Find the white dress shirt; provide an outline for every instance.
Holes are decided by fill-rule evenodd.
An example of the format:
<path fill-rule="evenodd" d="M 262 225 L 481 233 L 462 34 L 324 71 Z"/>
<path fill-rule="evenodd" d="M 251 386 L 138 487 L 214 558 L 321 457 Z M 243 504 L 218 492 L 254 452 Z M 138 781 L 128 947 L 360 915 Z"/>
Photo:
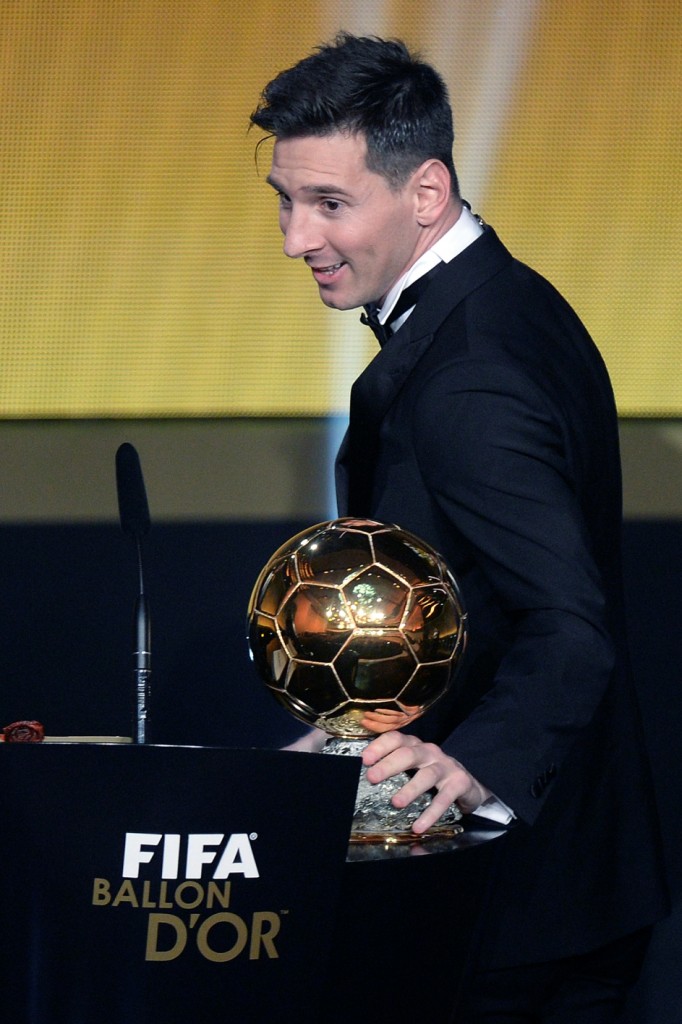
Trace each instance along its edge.
<path fill-rule="evenodd" d="M 417 260 L 389 291 L 378 313 L 379 323 L 385 324 L 403 290 L 441 262 L 449 262 L 482 234 L 484 229 L 482 222 L 464 205 L 458 220 L 441 238 Z M 402 325 L 412 312 L 413 307 L 405 311 L 391 326 L 393 333 Z"/>

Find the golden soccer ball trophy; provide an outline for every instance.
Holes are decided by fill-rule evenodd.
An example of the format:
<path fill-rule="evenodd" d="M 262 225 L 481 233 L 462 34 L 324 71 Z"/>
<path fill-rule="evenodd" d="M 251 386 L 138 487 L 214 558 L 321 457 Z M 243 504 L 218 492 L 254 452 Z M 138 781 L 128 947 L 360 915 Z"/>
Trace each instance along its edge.
<path fill-rule="evenodd" d="M 440 555 L 425 542 L 399 527 L 362 519 L 344 518 L 315 525 L 294 536 L 272 555 L 258 577 L 248 606 L 248 640 L 252 660 L 270 692 L 295 717 L 330 734 L 323 752 L 358 755 L 375 734 L 413 722 L 448 690 L 466 645 L 467 619 L 457 583 Z M 397 776 L 375 786 L 368 783 L 362 770 L 351 837 L 353 842 L 415 842 L 410 826 L 429 801 L 428 794 L 401 811 L 394 808 L 389 798 L 405 783 L 407 776 Z M 426 836 L 451 835 L 461 830 L 455 805 Z"/>

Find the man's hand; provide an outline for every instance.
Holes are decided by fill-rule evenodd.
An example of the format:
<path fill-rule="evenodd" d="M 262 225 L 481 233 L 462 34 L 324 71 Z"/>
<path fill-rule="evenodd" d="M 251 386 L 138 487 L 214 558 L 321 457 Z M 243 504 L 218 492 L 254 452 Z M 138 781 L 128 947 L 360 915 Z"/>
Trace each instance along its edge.
<path fill-rule="evenodd" d="M 415 833 L 422 833 L 435 824 L 450 805 L 455 801 L 464 813 L 470 813 L 493 794 L 482 785 L 457 761 L 443 752 L 437 745 L 423 742 L 414 736 L 392 731 L 383 734 L 369 744 L 362 755 L 363 762 L 368 769 L 367 780 L 375 784 L 401 772 L 414 770 L 416 774 L 392 797 L 392 803 L 399 808 L 405 807 L 420 795 L 432 789 L 436 790 L 428 807 L 416 820 L 412 827 Z"/>

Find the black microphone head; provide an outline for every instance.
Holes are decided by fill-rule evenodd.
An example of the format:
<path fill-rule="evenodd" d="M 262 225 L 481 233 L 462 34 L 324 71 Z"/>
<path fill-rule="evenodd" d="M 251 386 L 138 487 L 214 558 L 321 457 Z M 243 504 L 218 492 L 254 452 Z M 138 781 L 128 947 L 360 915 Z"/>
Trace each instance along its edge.
<path fill-rule="evenodd" d="M 145 486 L 138 454 L 133 445 L 127 442 L 120 445 L 116 454 L 116 478 L 120 521 L 123 531 L 138 537 L 147 533 L 150 528 L 150 517 Z"/>

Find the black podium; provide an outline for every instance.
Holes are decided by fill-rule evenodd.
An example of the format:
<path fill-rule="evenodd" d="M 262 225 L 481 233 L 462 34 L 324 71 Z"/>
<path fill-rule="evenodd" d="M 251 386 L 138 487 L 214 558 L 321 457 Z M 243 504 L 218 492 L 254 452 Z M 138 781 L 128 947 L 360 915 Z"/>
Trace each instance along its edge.
<path fill-rule="evenodd" d="M 325 1024 L 391 1019 L 392 1024 L 450 1024 L 485 906 L 485 884 L 499 831 L 470 823 L 458 839 L 397 848 L 347 846 L 360 760 L 303 753 L 215 748 L 79 744 L 14 744 L 0 750 L 1 869 L 3 895 L 0 905 L 0 985 L 12 1024 L 232 1024 L 263 1024 L 267 1021 Z"/>
<path fill-rule="evenodd" d="M 3 878 L 0 926 L 3 1015 L 17 1024 L 167 1024 L 177 1022 L 259 1024 L 270 1019 L 318 1023 L 325 1018 L 321 1007 L 359 768 L 358 760 L 285 752 L 149 746 L 14 744 L 0 750 L 1 874 Z"/>

